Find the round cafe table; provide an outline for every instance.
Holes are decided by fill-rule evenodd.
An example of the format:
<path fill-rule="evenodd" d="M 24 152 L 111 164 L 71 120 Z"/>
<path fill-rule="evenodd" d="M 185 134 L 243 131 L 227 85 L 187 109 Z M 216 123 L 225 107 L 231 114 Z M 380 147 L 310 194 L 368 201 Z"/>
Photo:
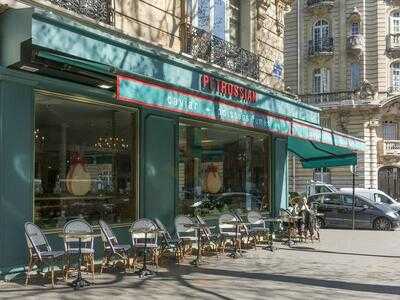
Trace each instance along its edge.
<path fill-rule="evenodd" d="M 202 258 L 201 252 L 202 244 L 201 233 L 206 230 L 215 228 L 215 226 L 210 226 L 206 224 L 196 223 L 187 223 L 185 224 L 181 224 L 186 228 L 191 228 L 196 230 L 197 232 L 197 240 L 198 238 L 197 245 L 197 255 L 195 259 L 190 263 L 194 265 L 195 266 L 200 266 L 200 265 L 205 263 L 205 262 Z"/>
<path fill-rule="evenodd" d="M 131 233 L 140 233 L 144 234 L 144 242 L 143 265 L 141 269 L 137 271 L 137 273 L 140 278 L 155 274 L 155 272 L 147 268 L 147 252 L 148 248 L 147 243 L 147 238 L 148 234 L 162 234 L 164 231 L 160 229 L 156 228 L 148 227 L 143 227 L 141 228 L 129 229 L 130 234 Z"/>
<path fill-rule="evenodd" d="M 224 223 L 226 224 L 235 225 L 235 240 L 236 240 L 233 251 L 229 254 L 230 257 L 235 258 L 243 257 L 242 250 L 241 252 L 241 247 L 238 246 L 241 242 L 239 238 L 239 233 L 241 225 L 242 226 L 250 225 L 252 223 L 246 223 L 239 220 L 232 220 L 230 221 L 225 221 Z"/>
<path fill-rule="evenodd" d="M 292 239 L 292 231 L 295 230 L 294 226 L 299 219 L 303 219 L 302 218 L 301 216 L 286 216 L 282 218 L 282 221 L 288 223 L 288 239 L 282 244 L 285 244 L 291 247 L 296 243 L 296 241 Z"/>
<path fill-rule="evenodd" d="M 78 272 L 77 277 L 71 284 L 72 287 L 76 290 L 80 289 L 80 288 L 94 284 L 93 282 L 89 282 L 89 281 L 82 277 L 82 273 L 81 270 L 83 258 L 82 249 L 82 240 L 99 237 L 101 236 L 101 234 L 95 233 L 89 233 L 85 231 L 75 231 L 73 232 L 67 233 L 63 233 L 59 235 L 61 238 L 72 239 L 77 239 L 78 241 Z"/>

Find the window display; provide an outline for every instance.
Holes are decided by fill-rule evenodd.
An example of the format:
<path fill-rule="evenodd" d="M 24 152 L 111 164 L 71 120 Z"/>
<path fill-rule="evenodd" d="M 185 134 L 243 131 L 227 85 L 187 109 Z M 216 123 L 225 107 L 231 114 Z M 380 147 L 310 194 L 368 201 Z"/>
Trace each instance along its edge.
<path fill-rule="evenodd" d="M 190 121 L 182 121 L 179 127 L 179 151 L 180 155 L 179 166 L 179 191 L 178 214 L 186 214 L 199 213 L 207 217 L 217 216 L 222 212 L 232 210 L 239 210 L 244 213 L 249 210 L 270 210 L 270 197 L 269 158 L 270 140 L 268 135 L 255 133 L 254 132 Z"/>
<path fill-rule="evenodd" d="M 129 223 L 133 221 L 136 209 L 135 171 L 136 143 L 136 113 L 132 111 L 115 109 L 114 107 L 97 105 L 74 101 L 58 96 L 37 94 L 35 101 L 35 173 L 34 190 L 35 194 L 34 211 L 34 220 L 36 224 L 45 229 L 60 228 L 70 219 L 81 217 L 93 224 L 97 224 L 100 218 L 109 223 Z"/>

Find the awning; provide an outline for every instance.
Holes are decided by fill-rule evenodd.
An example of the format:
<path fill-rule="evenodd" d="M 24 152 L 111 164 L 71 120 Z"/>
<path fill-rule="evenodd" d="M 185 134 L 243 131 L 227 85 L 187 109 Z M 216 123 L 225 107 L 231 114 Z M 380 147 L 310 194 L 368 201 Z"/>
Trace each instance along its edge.
<path fill-rule="evenodd" d="M 309 169 L 327 167 L 334 167 L 356 165 L 357 163 L 357 154 L 355 150 L 362 150 L 358 148 L 356 149 L 347 148 L 308 140 L 305 140 L 293 137 L 288 137 L 288 150 L 297 156 L 301 161 L 303 168 Z"/>

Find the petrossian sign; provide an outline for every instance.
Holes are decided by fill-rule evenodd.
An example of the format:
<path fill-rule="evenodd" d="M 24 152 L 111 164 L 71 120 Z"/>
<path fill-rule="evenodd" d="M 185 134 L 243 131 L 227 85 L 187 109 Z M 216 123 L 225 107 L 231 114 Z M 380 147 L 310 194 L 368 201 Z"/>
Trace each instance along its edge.
<path fill-rule="evenodd" d="M 241 86 L 218 79 L 206 74 L 202 74 L 200 78 L 201 84 L 201 89 L 202 91 L 233 100 L 246 103 L 255 103 L 257 100 L 257 93 L 254 91 L 245 87 Z"/>

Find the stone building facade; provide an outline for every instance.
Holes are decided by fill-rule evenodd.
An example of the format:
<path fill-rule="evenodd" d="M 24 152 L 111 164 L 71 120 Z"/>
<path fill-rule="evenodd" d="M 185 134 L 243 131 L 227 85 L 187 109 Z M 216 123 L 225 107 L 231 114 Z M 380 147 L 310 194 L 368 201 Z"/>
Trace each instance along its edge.
<path fill-rule="evenodd" d="M 367 147 L 365 153 L 359 155 L 356 183 L 360 187 L 379 188 L 396 197 L 400 196 L 399 170 L 400 162 L 399 112 L 400 73 L 400 1 L 380 0 L 355 0 L 351 1 L 339 0 L 300 0 L 295 3 L 291 12 L 286 15 L 285 56 L 286 85 L 305 102 L 322 108 L 321 125 L 353 135 L 365 140 Z M 291 190 L 302 191 L 307 181 L 324 179 L 339 187 L 350 186 L 352 174 L 349 168 L 333 168 L 329 170 L 319 170 L 309 171 L 303 170 L 295 158 L 290 158 Z"/>

